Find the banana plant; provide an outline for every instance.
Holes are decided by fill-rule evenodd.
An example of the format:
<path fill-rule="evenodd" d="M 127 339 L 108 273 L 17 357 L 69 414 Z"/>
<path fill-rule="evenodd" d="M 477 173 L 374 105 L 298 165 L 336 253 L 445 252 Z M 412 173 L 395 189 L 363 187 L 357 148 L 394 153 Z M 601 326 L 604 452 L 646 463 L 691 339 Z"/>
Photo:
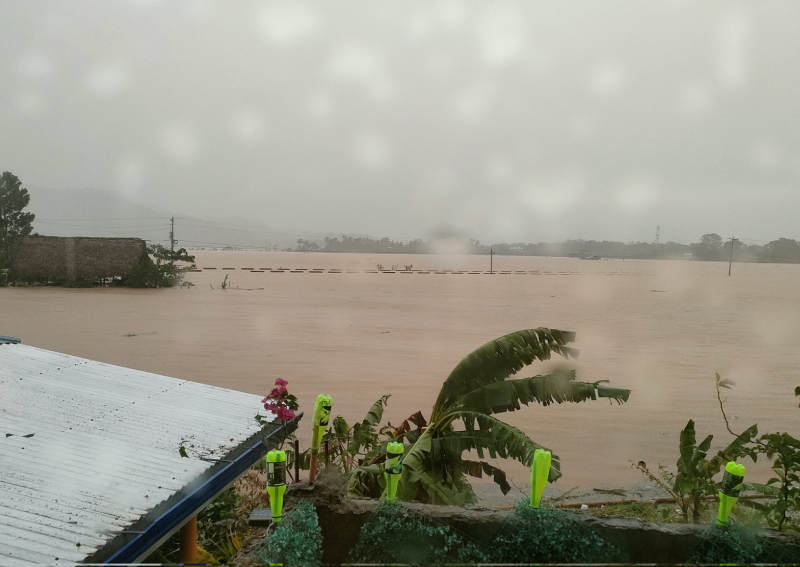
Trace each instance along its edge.
<path fill-rule="evenodd" d="M 720 488 L 720 483 L 714 480 L 715 476 L 723 470 L 728 461 L 733 461 L 745 455 L 755 459 L 756 457 L 748 446 L 758 434 L 757 426 L 753 425 L 738 436 L 725 448 L 709 459 L 708 455 L 714 435 L 709 435 L 697 444 L 694 420 L 690 420 L 680 434 L 679 457 L 676 464 L 677 472 L 673 473 L 660 464 L 658 475 L 653 474 L 643 461 L 632 465 L 644 473 L 655 483 L 669 493 L 679 507 L 684 521 L 688 521 L 690 513 L 694 523 L 699 522 L 704 508 L 703 496 L 716 495 Z"/>
<path fill-rule="evenodd" d="M 514 459 L 530 467 L 535 449 L 544 448 L 530 439 L 525 433 L 497 418 L 496 414 L 518 410 L 532 402 L 546 406 L 556 403 L 579 402 L 604 398 L 624 404 L 628 399 L 630 390 L 607 387 L 603 381 L 590 383 L 578 382 L 574 370 L 558 370 L 550 374 L 521 378 L 511 378 L 525 367 L 536 361 L 547 361 L 553 353 L 569 358 L 577 356 L 579 351 L 566 345 L 575 340 L 575 333 L 547 328 L 535 328 L 512 333 L 488 342 L 461 360 L 444 382 L 427 422 L 419 411 L 394 430 L 394 440 L 403 442 L 407 448 L 403 461 L 403 470 L 398 493 L 398 499 L 457 505 L 475 502 L 475 495 L 466 477 L 489 475 L 506 494 L 510 489 L 505 472 L 484 461 L 485 456 Z M 353 470 L 359 486 L 380 486 L 380 465 L 377 461 Z M 559 458 L 554 455 L 549 476 L 551 483 L 561 475 Z M 475 451 L 481 461 L 466 460 L 463 454 Z M 373 483 L 367 480 L 368 476 L 377 477 Z"/>

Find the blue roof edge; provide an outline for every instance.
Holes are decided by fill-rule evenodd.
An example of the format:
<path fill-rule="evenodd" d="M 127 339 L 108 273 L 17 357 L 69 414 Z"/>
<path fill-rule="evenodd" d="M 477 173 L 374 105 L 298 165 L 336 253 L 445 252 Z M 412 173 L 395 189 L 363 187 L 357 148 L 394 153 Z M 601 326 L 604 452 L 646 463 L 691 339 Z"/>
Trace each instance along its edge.
<path fill-rule="evenodd" d="M 271 431 L 265 435 L 258 434 L 242 445 L 250 444 L 242 453 L 217 471 L 212 470 L 211 475 L 153 520 L 145 529 L 99 564 L 106 565 L 128 565 L 141 561 L 153 552 L 171 535 L 185 523 L 199 512 L 206 504 L 229 486 L 269 451 L 271 445 L 278 444 L 267 442 L 284 433 L 288 435 L 297 429 L 298 423 L 303 416 L 301 411 L 295 419 Z M 96 557 L 115 542 L 117 537 L 92 555 Z M 86 559 L 96 565 L 99 562 L 90 557 Z"/>
<path fill-rule="evenodd" d="M 21 339 L 13 337 L 0 335 L 0 345 L 5 344 L 16 344 L 21 343 Z"/>

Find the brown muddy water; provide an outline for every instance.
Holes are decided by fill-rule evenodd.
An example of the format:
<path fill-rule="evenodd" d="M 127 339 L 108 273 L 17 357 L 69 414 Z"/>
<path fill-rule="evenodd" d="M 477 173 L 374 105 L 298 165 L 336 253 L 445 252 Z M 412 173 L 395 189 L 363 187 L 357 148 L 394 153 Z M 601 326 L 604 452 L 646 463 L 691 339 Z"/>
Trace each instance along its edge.
<path fill-rule="evenodd" d="M 583 260 L 562 258 L 494 257 L 494 268 L 512 274 L 363 273 L 376 267 L 411 264 L 416 269 L 488 271 L 488 256 L 416 256 L 196 251 L 198 268 L 216 267 L 186 275 L 195 288 L 159 290 L 27 288 L 0 288 L 0 334 L 18 336 L 27 344 L 133 368 L 258 394 L 268 393 L 277 377 L 286 378 L 305 411 L 312 409 L 315 396 L 323 392 L 334 396 L 333 411 L 353 424 L 381 394 L 392 394 L 386 416 L 394 424 L 419 409 L 427 416 L 445 376 L 464 355 L 489 340 L 514 330 L 542 326 L 576 331 L 581 356 L 574 362 L 583 381 L 610 380 L 612 385 L 632 389 L 631 401 L 623 407 L 603 401 L 545 407 L 533 406 L 502 417 L 561 456 L 564 475 L 560 487 L 627 486 L 642 479 L 627 461 L 645 461 L 654 468 L 660 463 L 674 467 L 680 429 L 693 417 L 700 435 L 713 433 L 719 449 L 733 438 L 724 429 L 714 389 L 715 370 L 738 384 L 725 395 L 733 429 L 742 430 L 756 421 L 761 430 L 787 430 L 799 435 L 800 411 L 792 391 L 800 382 L 800 265 L 734 264 L 732 277 L 727 277 L 727 264 L 684 261 Z M 253 273 L 240 268 L 276 268 L 341 269 L 343 273 Z M 521 466 L 506 466 L 517 484 L 527 481 L 527 473 Z M 547 367 L 534 364 L 526 375 L 538 374 Z M 307 440 L 310 425 L 306 419 L 300 439 Z M 219 289 L 227 273 L 233 288 Z M 754 476 L 763 477 L 764 467 L 758 467 Z"/>

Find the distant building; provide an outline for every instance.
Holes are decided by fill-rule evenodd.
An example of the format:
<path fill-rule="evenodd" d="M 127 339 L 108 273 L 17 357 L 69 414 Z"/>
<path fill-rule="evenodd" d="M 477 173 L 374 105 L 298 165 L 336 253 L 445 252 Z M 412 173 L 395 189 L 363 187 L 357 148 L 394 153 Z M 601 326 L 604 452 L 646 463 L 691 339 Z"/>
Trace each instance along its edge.
<path fill-rule="evenodd" d="M 137 238 L 56 237 L 52 236 L 28 236 L 23 239 L 12 263 L 11 272 L 12 279 L 46 282 L 59 281 L 96 280 L 102 278 L 125 277 L 140 261 L 149 261 L 145 241 Z"/>

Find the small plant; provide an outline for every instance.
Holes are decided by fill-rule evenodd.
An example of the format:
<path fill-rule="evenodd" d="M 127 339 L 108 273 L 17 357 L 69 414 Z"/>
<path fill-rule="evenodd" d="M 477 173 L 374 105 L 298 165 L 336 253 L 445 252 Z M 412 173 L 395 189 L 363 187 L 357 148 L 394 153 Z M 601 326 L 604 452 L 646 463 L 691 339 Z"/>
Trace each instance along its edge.
<path fill-rule="evenodd" d="M 660 464 L 658 476 L 651 472 L 643 461 L 631 465 L 647 475 L 649 479 L 669 493 L 679 507 L 684 521 L 688 521 L 690 513 L 694 523 L 698 523 L 705 508 L 704 496 L 716 496 L 722 484 L 713 479 L 722 470 L 729 461 L 735 461 L 743 457 L 750 457 L 755 463 L 757 456 L 752 444 L 758 432 L 757 425 L 753 425 L 740 434 L 735 434 L 729 427 L 721 395 L 721 389 L 728 389 L 736 383 L 721 377 L 717 372 L 715 386 L 720 406 L 728 431 L 737 438 L 709 460 L 707 456 L 714 436 L 709 434 L 698 446 L 693 419 L 688 421 L 680 436 L 680 455 L 676 464 L 678 473 L 673 473 Z"/>
<path fill-rule="evenodd" d="M 413 264 L 409 264 L 411 265 L 404 265 L 404 267 L 405 271 L 409 271 L 413 268 Z"/>
<path fill-rule="evenodd" d="M 705 506 L 703 498 L 708 495 L 716 495 L 721 485 L 713 479 L 724 467 L 728 461 L 734 461 L 749 452 L 746 446 L 757 434 L 757 426 L 753 425 L 711 459 L 706 458 L 714 436 L 709 435 L 698 445 L 696 441 L 695 425 L 693 420 L 690 420 L 680 434 L 680 455 L 676 464 L 677 472 L 673 473 L 660 464 L 658 476 L 651 472 L 643 462 L 631 465 L 647 475 L 649 479 L 665 490 L 674 499 L 680 510 L 684 521 L 689 521 L 690 514 L 693 522 L 699 522 Z"/>
<path fill-rule="evenodd" d="M 299 408 L 296 397 L 287 391 L 288 382 L 280 378 L 275 380 L 275 388 L 265 397 L 261 401 L 265 410 L 273 415 L 285 425 L 287 421 L 293 420 L 296 416 L 296 412 Z M 254 418 L 262 429 L 273 428 L 273 422 L 259 413 Z M 280 443 L 279 448 L 290 438 L 285 432 L 284 437 Z M 287 431 L 284 426 L 283 431 Z"/>
<path fill-rule="evenodd" d="M 448 526 L 437 522 L 398 505 L 384 502 L 362 527 L 359 538 L 350 555 L 350 561 L 359 564 L 440 564 L 447 563 L 464 564 L 489 563 L 486 553 L 480 546 L 458 533 Z"/>
<path fill-rule="evenodd" d="M 377 270 L 382 271 L 383 271 L 383 265 L 379 263 L 378 265 L 377 263 Z"/>
<path fill-rule="evenodd" d="M 293 509 L 284 515 L 283 521 L 276 525 L 275 531 L 265 539 L 255 552 L 256 559 L 263 564 L 304 565 L 313 566 L 322 564 L 322 535 L 317 514 L 312 504 L 307 501 L 302 501 Z"/>
<path fill-rule="evenodd" d="M 776 497 L 776 502 L 770 503 L 746 502 L 746 506 L 757 509 L 764 513 L 768 525 L 781 531 L 788 525 L 793 529 L 798 529 L 796 514 L 800 509 L 800 440 L 787 433 L 770 433 L 763 435 L 748 448 L 748 453 L 755 462 L 758 454 L 764 454 L 773 461 L 772 469 L 776 476 L 769 479 L 766 484 L 754 483 L 747 483 L 745 487 L 758 493 Z M 722 380 L 717 373 L 717 393 L 721 410 L 727 429 L 731 434 L 736 435 L 731 429 L 720 394 L 720 387 L 729 388 L 734 382 Z M 800 387 L 795 387 L 794 396 L 800 396 Z"/>
<path fill-rule="evenodd" d="M 381 420 L 390 395 L 384 395 L 371 406 L 369 411 L 362 421 L 350 427 L 342 416 L 338 416 L 332 420 L 332 425 L 323 435 L 322 442 L 328 444 L 330 464 L 340 469 L 343 473 L 348 474 L 356 467 L 373 462 L 385 452 L 385 445 L 392 437 L 388 435 L 384 443 L 379 440 L 379 433 L 385 433 L 389 430 L 394 430 L 389 426 L 382 428 L 380 432 L 376 430 Z"/>
<path fill-rule="evenodd" d="M 575 564 L 620 562 L 621 554 L 617 548 L 602 538 L 586 525 L 578 521 L 574 516 L 567 512 L 550 508 L 531 509 L 527 501 L 521 501 L 514 510 L 513 518 L 502 532 L 493 540 L 491 548 L 497 550 L 498 556 L 492 558 L 492 563 L 546 563 Z"/>
<path fill-rule="evenodd" d="M 772 505 L 766 507 L 765 511 L 768 524 L 780 531 L 789 524 L 794 528 L 798 527 L 790 521 L 792 513 L 800 510 L 800 441 L 787 433 L 764 434 L 759 440 L 764 444 L 763 451 L 773 462 L 772 470 L 777 475 L 769 479 L 765 485 L 752 483 L 748 486 L 759 492 L 776 496 L 778 500 Z"/>
<path fill-rule="evenodd" d="M 229 280 L 229 276 L 230 275 L 226 274 L 224 279 L 221 283 L 220 285 L 221 289 L 225 290 L 226 289 L 230 286 Z"/>

